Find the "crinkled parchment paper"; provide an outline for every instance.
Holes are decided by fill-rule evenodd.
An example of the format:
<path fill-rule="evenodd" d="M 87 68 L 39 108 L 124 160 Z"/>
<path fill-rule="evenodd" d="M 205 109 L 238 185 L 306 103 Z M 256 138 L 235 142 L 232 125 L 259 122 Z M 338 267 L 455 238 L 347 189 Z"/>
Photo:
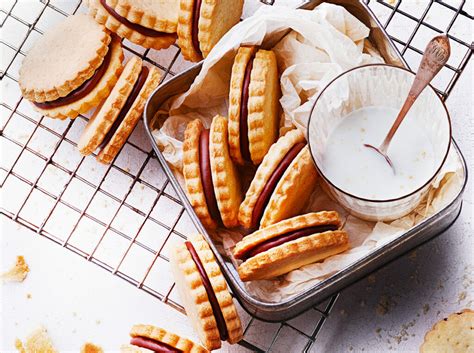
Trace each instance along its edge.
<path fill-rule="evenodd" d="M 169 164 L 183 187 L 182 166 L 182 139 L 187 122 L 199 117 L 208 128 L 213 116 L 217 114 L 227 116 L 230 75 L 234 56 L 239 45 L 259 45 L 265 48 L 272 48 L 278 58 L 282 95 L 280 102 L 283 109 L 281 120 L 281 126 L 295 126 L 305 132 L 310 110 L 315 99 L 324 86 L 337 75 L 355 66 L 383 61 L 367 40 L 369 29 L 342 7 L 330 4 L 322 4 L 312 11 L 277 7 L 261 7 L 256 14 L 235 26 L 216 46 L 205 60 L 201 71 L 188 91 L 169 100 L 157 114 L 169 116 L 161 127 L 154 131 L 155 138 Z M 247 287 L 252 294 L 265 301 L 278 301 L 294 295 L 340 271 L 382 245 L 393 240 L 421 221 L 439 210 L 452 200 L 462 185 L 461 164 L 456 153 L 451 152 L 440 175 L 434 182 L 426 200 L 407 216 L 389 223 L 363 221 L 351 215 L 325 193 L 321 186 L 317 186 L 305 211 L 336 210 L 341 214 L 350 239 L 350 250 L 317 263 L 305 266 L 275 280 L 248 282 Z M 231 231 L 220 229 L 219 234 L 223 241 L 222 248 L 228 255 L 242 235 L 239 231 Z"/>

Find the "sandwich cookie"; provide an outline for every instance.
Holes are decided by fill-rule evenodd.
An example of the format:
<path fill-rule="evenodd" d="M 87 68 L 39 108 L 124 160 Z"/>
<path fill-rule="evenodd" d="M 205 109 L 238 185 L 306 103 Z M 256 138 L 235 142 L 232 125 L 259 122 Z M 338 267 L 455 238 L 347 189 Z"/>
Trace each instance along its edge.
<path fill-rule="evenodd" d="M 73 118 L 99 104 L 103 98 L 107 96 L 115 84 L 122 69 L 123 54 L 120 40 L 111 36 L 105 27 L 95 22 L 90 16 L 83 14 L 79 14 L 68 17 L 62 22 L 45 33 L 35 44 L 25 57 L 20 68 L 19 83 L 23 97 L 31 101 L 38 112 L 49 117 L 64 119 L 68 117 Z"/>
<path fill-rule="evenodd" d="M 157 68 L 153 67 L 148 68 L 142 65 L 142 60 L 137 57 L 133 57 L 127 63 L 121 75 L 111 93 L 90 119 L 83 132 L 78 142 L 78 150 L 85 155 L 89 155 L 100 147 L 100 151 L 97 157 L 98 161 L 105 163 L 110 163 L 117 154 L 131 133 L 140 118 L 143 111 L 146 100 L 153 90 L 158 86 L 161 76 Z"/>
<path fill-rule="evenodd" d="M 240 182 L 237 170 L 229 155 L 227 135 L 227 120 L 221 116 L 215 116 L 212 121 L 210 129 L 205 129 L 201 121 L 197 119 L 187 124 L 183 146 L 183 172 L 188 198 L 203 225 L 212 230 L 222 223 L 225 227 L 230 228 L 238 225 L 238 211 L 242 199 Z"/>
<path fill-rule="evenodd" d="M 271 51 L 264 50 L 253 47 L 240 47 L 234 60 L 229 93 L 229 143 L 231 156 L 234 161 L 241 165 L 249 162 L 256 165 L 260 163 L 278 136 L 279 118 L 279 105 L 280 91 L 276 55 Z"/>
<path fill-rule="evenodd" d="M 259 166 L 247 192 L 244 200 L 240 206 L 238 218 L 241 225 L 249 229 L 263 228 L 282 220 L 297 215 L 304 206 L 310 195 L 317 178 L 317 173 L 313 163 L 303 134 L 298 130 L 291 130 L 281 137 L 271 147 Z"/>
<path fill-rule="evenodd" d="M 345 231 L 339 229 L 341 225 L 341 221 L 336 211 L 324 211 L 316 213 L 310 213 L 285 220 L 259 230 L 243 238 L 236 246 L 234 250 L 235 258 L 244 261 L 238 268 L 239 275 L 243 281 L 270 279 L 306 265 L 319 261 L 348 249 L 348 237 Z"/>
<path fill-rule="evenodd" d="M 104 25 L 110 30 L 118 35 L 146 48 L 161 49 L 167 48 L 176 41 L 176 37 L 178 10 L 178 0 L 88 0 L 87 3 L 91 14 L 97 22 Z"/>
<path fill-rule="evenodd" d="M 150 325 L 139 324 L 133 326 L 130 333 L 131 339 L 130 344 L 133 346 L 144 348 L 157 353 L 208 353 L 209 351 L 197 343 L 161 328 Z"/>
<path fill-rule="evenodd" d="M 177 244 L 171 253 L 170 257 L 171 267 L 179 294 L 187 314 L 205 347 L 210 350 L 221 348 L 221 341 L 227 341 L 232 344 L 241 340 L 243 332 L 240 319 L 232 298 L 228 290 L 227 285 L 210 247 L 201 235 L 194 235 L 185 242 Z"/>
<path fill-rule="evenodd" d="M 460 312 L 452 314 L 446 318 L 436 323 L 430 331 L 425 336 L 424 341 L 420 349 L 420 353 L 474 353 L 474 311 L 470 309 L 465 309 Z"/>
<path fill-rule="evenodd" d="M 195 62 L 199 61 L 206 57 L 215 45 L 226 32 L 238 22 L 241 16 L 244 0 L 179 0 L 179 12 L 177 32 L 178 38 L 177 43 L 181 49 L 183 57 L 187 60 Z"/>

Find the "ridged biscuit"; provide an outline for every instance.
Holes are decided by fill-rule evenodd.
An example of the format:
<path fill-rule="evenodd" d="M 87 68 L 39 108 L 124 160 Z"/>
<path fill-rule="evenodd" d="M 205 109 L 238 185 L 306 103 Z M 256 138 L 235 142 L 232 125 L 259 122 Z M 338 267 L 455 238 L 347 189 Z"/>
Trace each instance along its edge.
<path fill-rule="evenodd" d="M 108 51 L 111 38 L 106 28 L 95 22 L 91 17 L 84 14 L 78 14 L 69 17 L 54 27 L 48 30 L 36 43 L 23 60 L 19 75 L 19 83 L 23 97 L 32 101 L 39 102 L 52 101 L 65 96 L 80 86 L 93 75 L 96 70 L 102 63 Z"/>
<path fill-rule="evenodd" d="M 185 136 L 183 144 L 183 173 L 188 199 L 196 214 L 207 229 L 215 229 L 217 225 L 216 221 L 212 219 L 206 201 L 201 176 L 201 171 L 199 159 L 199 155 L 200 135 L 204 127 L 202 123 L 199 119 L 195 119 L 187 125 L 185 132 Z"/>
<path fill-rule="evenodd" d="M 147 36 L 136 31 L 130 28 L 113 17 L 102 5 L 99 0 L 88 0 L 89 13 L 97 22 L 102 24 L 110 30 L 123 38 L 126 38 L 132 42 L 146 48 L 161 49 L 165 49 L 172 45 L 176 40 L 176 33 L 164 34 L 163 36 L 155 37 Z"/>
<path fill-rule="evenodd" d="M 202 0 L 198 26 L 198 40 L 202 56 L 194 49 L 192 41 L 192 24 L 194 4 L 195 0 L 180 0 L 180 4 L 177 30 L 178 36 L 178 44 L 181 49 L 183 57 L 187 60 L 192 61 L 199 61 L 206 57 L 214 46 L 227 31 L 238 22 L 242 13 L 243 4 L 243 0 Z"/>
<path fill-rule="evenodd" d="M 163 343 L 167 345 L 182 351 L 184 353 L 208 353 L 209 351 L 200 345 L 195 343 L 189 339 L 185 338 L 161 328 L 150 325 L 139 324 L 133 326 L 130 333 L 130 337 L 143 337 L 152 339 Z"/>
<path fill-rule="evenodd" d="M 309 213 L 284 220 L 269 226 L 269 227 L 258 230 L 251 234 L 245 237 L 239 242 L 236 245 L 233 252 L 237 258 L 257 245 L 283 234 L 285 234 L 300 229 L 322 225 L 335 225 L 339 228 L 341 225 L 341 221 L 339 215 L 336 211 L 320 211 L 322 212 Z"/>
<path fill-rule="evenodd" d="M 161 74 L 158 68 L 151 66 L 145 82 L 133 104 L 125 117 L 106 146 L 101 150 L 97 156 L 97 160 L 102 163 L 107 164 L 113 160 L 120 150 L 138 122 L 142 115 L 145 105 L 147 99 L 154 90 L 159 85 L 161 78 Z"/>
<path fill-rule="evenodd" d="M 201 277 L 189 251 L 184 243 L 179 243 L 173 250 L 170 255 L 171 267 L 180 296 L 183 302 L 187 314 L 199 336 L 201 341 L 206 348 L 210 350 L 221 348 L 221 342 L 219 333 L 210 302 L 202 281 Z M 228 343 L 237 343 L 242 337 L 242 327 L 240 319 L 232 298 L 227 288 L 226 282 L 212 252 L 207 243 L 201 235 L 195 235 L 189 238 L 193 245 L 204 267 L 217 299 L 225 321 L 229 337 Z"/>
<path fill-rule="evenodd" d="M 229 148 L 232 159 L 237 163 L 241 165 L 245 163 L 241 153 L 240 140 L 240 114 L 242 93 L 246 67 L 251 58 L 257 49 L 256 45 L 247 47 L 244 46 L 239 48 L 236 55 L 233 63 L 229 93 L 228 127 L 229 131 Z"/>
<path fill-rule="evenodd" d="M 452 314 L 446 318 L 436 323 L 430 331 L 426 333 L 423 344 L 420 348 L 420 353 L 474 353 L 474 311 L 470 309 L 464 309 L 463 311 Z"/>
<path fill-rule="evenodd" d="M 271 146 L 268 152 L 259 166 L 242 203 L 239 208 L 238 220 L 241 225 L 247 228 L 251 228 L 252 214 L 256 203 L 263 189 L 274 171 L 291 148 L 296 144 L 305 141 L 304 135 L 297 129 L 290 131 L 278 139 L 278 141 Z"/>
<path fill-rule="evenodd" d="M 285 172 L 282 176 L 275 189 L 262 216 L 260 223 L 260 228 L 264 228 L 270 225 L 298 214 L 305 205 L 311 194 L 317 179 L 317 172 L 310 155 L 308 146 L 305 146 L 291 163 Z"/>
<path fill-rule="evenodd" d="M 210 130 L 210 141 L 209 145 L 210 153 L 211 170 L 216 198 L 222 221 L 225 227 L 230 228 L 234 227 L 238 225 L 238 214 L 239 208 L 242 198 L 240 180 L 237 169 L 230 157 L 228 147 L 228 142 L 227 119 L 221 116 L 217 116 L 213 118 Z"/>
<path fill-rule="evenodd" d="M 250 155 L 253 163 L 257 165 L 261 162 L 271 146 L 278 137 L 279 117 L 279 107 L 280 90 L 276 57 L 274 52 L 260 49 L 257 52 L 254 60 L 249 87 L 248 112 L 248 132 Z"/>
<path fill-rule="evenodd" d="M 95 151 L 102 141 L 120 112 L 128 97 L 131 92 L 141 70 L 142 66 L 142 60 L 134 55 L 128 62 L 125 67 L 116 84 L 108 97 L 103 102 L 100 107 L 96 110 L 86 126 L 78 142 L 77 146 L 81 154 L 88 155 Z"/>
<path fill-rule="evenodd" d="M 280 245 L 266 251 L 258 254 L 250 258 L 239 266 L 238 270 L 240 278 L 245 281 L 268 279 L 284 274 L 308 264 L 314 263 L 344 251 L 348 249 L 348 238 L 346 232 L 341 230 L 318 233 L 291 241 Z"/>
<path fill-rule="evenodd" d="M 122 63 L 124 56 L 120 41 L 116 36 L 110 44 L 111 55 L 109 64 L 101 79 L 93 89 L 84 97 L 74 102 L 61 106 L 49 109 L 43 109 L 33 105 L 34 109 L 44 115 L 54 118 L 62 119 L 71 118 L 75 118 L 80 114 L 82 114 L 99 105 L 102 100 L 107 97 L 115 85 L 123 69 Z"/>
<path fill-rule="evenodd" d="M 175 33 L 177 28 L 179 4 L 179 0 L 107 0 L 107 4 L 111 7 L 119 14 L 129 20 L 129 21 L 160 32 Z"/>

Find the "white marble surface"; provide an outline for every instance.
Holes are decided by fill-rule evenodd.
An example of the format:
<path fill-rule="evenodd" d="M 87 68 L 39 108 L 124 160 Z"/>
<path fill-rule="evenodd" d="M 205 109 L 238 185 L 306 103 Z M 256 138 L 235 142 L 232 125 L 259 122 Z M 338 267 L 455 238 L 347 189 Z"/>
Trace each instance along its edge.
<path fill-rule="evenodd" d="M 81 344 L 87 340 L 100 344 L 111 353 L 128 340 L 127 333 L 131 325 L 138 322 L 161 324 L 190 337 L 195 337 L 185 316 L 130 285 L 2 216 L 0 241 L 1 245 L 0 270 L 7 268 L 18 254 L 23 254 L 32 269 L 26 281 L 20 285 L 8 284 L 0 286 L 0 352 L 13 352 L 13 342 L 16 337 L 22 338 L 35 327 L 42 325 L 47 327 L 57 347 L 64 352 L 78 351 Z M 473 227 L 473 189 L 470 181 L 465 193 L 462 213 L 457 221 L 448 231 L 409 254 L 400 258 L 342 292 L 312 351 L 317 352 L 380 352 L 391 351 L 416 352 L 426 332 L 433 323 L 450 313 L 466 307 L 473 307 L 474 292 Z M 448 100 L 448 107 L 452 116 L 454 136 L 467 159 L 469 171 L 473 171 L 473 90 L 471 62 Z M 395 20 L 389 28 L 394 34 L 405 35 L 407 23 Z M 409 0 L 402 3 L 406 9 L 415 11 L 427 3 L 423 0 Z M 283 345 L 274 345 L 274 351 L 287 351 L 294 343 L 289 335 Z M 263 325 L 258 334 L 263 335 L 273 333 L 275 325 Z M 472 36 L 472 23 L 458 29 L 463 35 Z M 242 347 L 225 345 L 222 351 L 243 351 Z M 430 20 L 436 23 L 446 20 L 442 16 L 433 14 Z M 383 17 L 385 13 L 381 7 L 379 15 Z M 247 6 L 246 11 L 251 13 L 252 8 Z M 279 1 L 292 4 L 296 1 Z M 244 321 L 249 317 L 243 313 Z"/>

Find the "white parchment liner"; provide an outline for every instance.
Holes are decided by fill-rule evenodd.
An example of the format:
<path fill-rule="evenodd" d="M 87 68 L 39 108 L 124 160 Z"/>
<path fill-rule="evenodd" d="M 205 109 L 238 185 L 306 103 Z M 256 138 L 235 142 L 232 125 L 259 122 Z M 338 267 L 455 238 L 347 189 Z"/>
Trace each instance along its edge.
<path fill-rule="evenodd" d="M 312 11 L 268 6 L 261 7 L 254 16 L 243 21 L 226 34 L 205 60 L 201 71 L 188 91 L 167 101 L 158 114 L 169 115 L 162 127 L 153 132 L 155 139 L 184 189 L 184 180 L 182 176 L 182 141 L 186 123 L 199 117 L 207 128 L 213 116 L 217 114 L 227 116 L 230 75 L 234 56 L 240 44 L 259 45 L 265 48 L 272 48 L 277 56 L 281 79 L 282 97 L 280 101 L 283 109 L 282 126 L 295 126 L 305 132 L 310 111 L 315 99 L 324 86 L 337 75 L 353 67 L 365 64 L 384 62 L 366 39 L 370 30 L 342 7 L 324 3 Z M 276 302 L 301 292 L 364 257 L 377 248 L 399 236 L 424 219 L 435 213 L 451 201 L 462 187 L 462 165 L 452 148 L 441 173 L 433 183 L 426 200 L 407 216 L 389 223 L 364 221 L 350 215 L 317 185 L 305 212 L 323 210 L 337 210 L 344 220 L 344 229 L 348 232 L 350 240 L 350 250 L 327 259 L 322 262 L 305 266 L 274 280 L 247 282 L 247 288 L 251 294 L 262 300 Z M 217 231 L 223 240 L 222 250 L 229 254 L 234 245 L 243 236 L 239 232 L 221 229 Z"/>

